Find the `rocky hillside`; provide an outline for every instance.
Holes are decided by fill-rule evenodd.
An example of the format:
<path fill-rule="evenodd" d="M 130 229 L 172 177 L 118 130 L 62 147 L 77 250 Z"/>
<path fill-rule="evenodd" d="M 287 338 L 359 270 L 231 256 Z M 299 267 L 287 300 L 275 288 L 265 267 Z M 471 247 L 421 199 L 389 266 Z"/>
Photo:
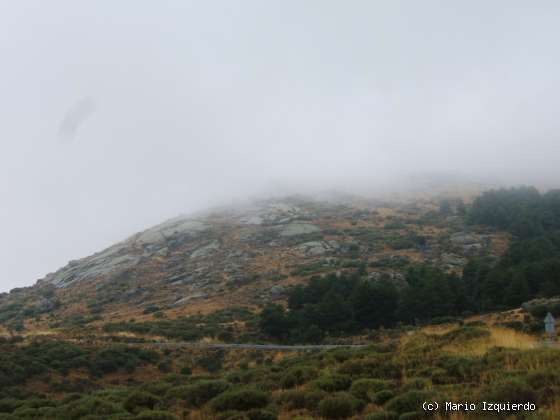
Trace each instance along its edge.
<path fill-rule="evenodd" d="M 139 233 L 94 255 L 68 263 L 65 267 L 47 275 L 33 287 L 16 289 L 0 297 L 0 323 L 16 322 L 15 329 L 36 327 L 64 319 L 76 319 L 81 324 L 99 325 L 104 322 L 151 318 L 153 313 L 171 318 L 189 314 L 206 314 L 222 308 L 238 305 L 254 308 L 271 301 L 282 302 L 289 287 L 306 281 L 311 275 L 360 269 L 369 279 L 390 278 L 398 287 L 404 283 L 404 271 L 411 263 L 430 262 L 448 271 L 460 272 L 471 255 L 500 255 L 507 246 L 507 234 L 464 225 L 462 201 L 434 198 L 395 202 L 374 202 L 353 197 L 324 201 L 298 197 L 292 197 L 279 200 L 268 200 L 237 208 L 220 209 L 193 217 L 181 216 Z"/>

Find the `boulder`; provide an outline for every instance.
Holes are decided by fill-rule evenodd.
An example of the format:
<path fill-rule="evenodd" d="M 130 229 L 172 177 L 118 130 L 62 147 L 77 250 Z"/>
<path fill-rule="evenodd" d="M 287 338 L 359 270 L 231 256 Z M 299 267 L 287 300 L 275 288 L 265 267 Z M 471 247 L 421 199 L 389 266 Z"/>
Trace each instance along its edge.
<path fill-rule="evenodd" d="M 181 306 L 186 304 L 192 300 L 199 299 L 204 299 L 208 297 L 209 296 L 205 293 L 194 293 L 194 294 L 183 297 L 179 299 L 171 305 L 174 307 Z"/>
<path fill-rule="evenodd" d="M 284 237 L 288 237 L 300 235 L 314 233 L 322 231 L 318 226 L 308 223 L 288 223 L 280 232 L 280 236 Z"/>
<path fill-rule="evenodd" d="M 131 239 L 141 244 L 148 244 L 167 241 L 173 236 L 193 234 L 207 230 L 209 226 L 202 222 L 196 220 L 186 219 L 182 217 L 177 217 L 179 218 L 172 219 L 142 232 Z"/>
<path fill-rule="evenodd" d="M 271 287 L 269 291 L 272 298 L 277 298 L 285 294 L 286 290 L 287 289 L 283 286 L 279 285 L 274 285 L 276 286 Z"/>
<path fill-rule="evenodd" d="M 218 249 L 219 249 L 220 246 L 219 241 L 215 240 L 210 243 L 194 251 L 190 256 L 190 258 L 199 258 L 208 256 Z"/>
<path fill-rule="evenodd" d="M 303 243 L 296 246 L 295 249 L 298 252 L 306 256 L 317 256 L 321 255 L 338 250 L 340 246 L 336 241 L 333 240 L 329 241 L 312 241 Z"/>
<path fill-rule="evenodd" d="M 464 232 L 460 232 L 452 235 L 450 239 L 453 244 L 461 246 L 475 244 L 480 242 L 479 238 L 475 235 Z"/>
<path fill-rule="evenodd" d="M 454 267 L 462 267 L 466 265 L 467 264 L 467 260 L 465 258 L 452 254 L 443 253 L 441 258 L 443 264 Z"/>

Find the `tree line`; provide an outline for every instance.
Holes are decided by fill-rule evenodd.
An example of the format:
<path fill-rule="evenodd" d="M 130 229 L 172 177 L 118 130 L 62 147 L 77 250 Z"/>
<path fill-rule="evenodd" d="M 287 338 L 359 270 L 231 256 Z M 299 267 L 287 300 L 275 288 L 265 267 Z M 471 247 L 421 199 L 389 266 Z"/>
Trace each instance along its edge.
<path fill-rule="evenodd" d="M 476 312 L 513 308 L 528 300 L 538 297 L 550 297 L 560 294 L 560 197 L 560 190 L 553 190 L 543 194 L 531 187 L 487 191 L 476 199 L 463 215 L 469 223 L 509 231 L 512 235 L 512 242 L 506 254 L 497 260 L 490 257 L 477 257 L 469 260 L 461 276 L 445 272 L 437 267 L 429 265 L 411 266 L 406 273 L 407 287 L 397 289 L 389 279 L 370 280 L 360 272 L 312 277 L 307 285 L 295 287 L 289 294 L 287 309 L 280 305 L 268 305 L 261 313 L 259 326 L 262 332 L 269 337 L 295 342 L 319 342 L 327 335 L 337 335 L 358 332 L 367 328 L 392 327 L 399 323 L 408 323 Z"/>

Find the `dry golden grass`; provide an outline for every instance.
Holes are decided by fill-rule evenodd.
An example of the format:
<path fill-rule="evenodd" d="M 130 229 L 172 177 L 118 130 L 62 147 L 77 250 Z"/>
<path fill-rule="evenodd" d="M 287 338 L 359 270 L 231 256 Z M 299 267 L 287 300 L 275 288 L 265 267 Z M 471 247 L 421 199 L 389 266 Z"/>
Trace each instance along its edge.
<path fill-rule="evenodd" d="M 435 415 L 434 419 L 437 420 L 465 420 L 469 418 L 465 413 L 459 412 L 455 412 L 453 413 L 444 415 L 438 414 Z"/>
<path fill-rule="evenodd" d="M 509 329 L 496 327 L 489 327 L 490 336 L 485 338 L 476 339 L 468 342 L 463 342 L 456 344 L 451 344 L 444 347 L 443 350 L 452 353 L 466 355 L 484 355 L 491 349 L 497 347 L 512 348 L 522 350 L 527 350 L 535 348 L 539 345 L 538 341 L 535 337 Z"/>
<path fill-rule="evenodd" d="M 457 324 L 442 324 L 440 325 L 433 325 L 427 326 L 422 328 L 421 331 L 427 334 L 434 335 L 442 335 L 447 333 L 457 328 Z"/>
<path fill-rule="evenodd" d="M 541 409 L 538 413 L 539 417 L 537 418 L 544 420 L 555 420 L 560 419 L 560 399 L 557 399 L 552 403 L 545 409 Z"/>

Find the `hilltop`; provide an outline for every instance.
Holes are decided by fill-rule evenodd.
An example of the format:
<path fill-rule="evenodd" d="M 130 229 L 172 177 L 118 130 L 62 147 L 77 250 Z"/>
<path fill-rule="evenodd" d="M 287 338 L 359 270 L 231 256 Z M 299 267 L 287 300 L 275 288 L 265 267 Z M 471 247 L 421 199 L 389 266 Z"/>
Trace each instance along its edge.
<path fill-rule="evenodd" d="M 554 344 L 544 342 L 542 319 L 547 312 L 560 315 L 560 192 L 541 193 L 531 187 L 489 191 L 473 197 L 433 196 L 402 200 L 370 200 L 353 196 L 331 198 L 287 197 L 178 217 L 138 233 L 94 255 L 77 260 L 44 277 L 31 287 L 16 289 L 0 297 L 0 321 L 5 331 L 0 340 L 0 418 L 152 420 L 192 419 L 247 420 L 364 418 L 370 420 L 424 418 L 423 401 L 474 402 L 480 409 L 438 412 L 433 418 L 490 418 L 520 415 L 524 418 L 558 419 L 560 353 Z M 522 403 L 524 412 L 491 413 L 480 411 L 483 401 Z"/>
<path fill-rule="evenodd" d="M 295 285 L 304 283 L 314 274 L 349 272 L 363 266 L 364 274 L 371 279 L 387 277 L 398 286 L 403 284 L 406 270 L 411 264 L 429 263 L 451 272 L 461 272 L 469 257 L 484 255 L 498 257 L 505 251 L 508 241 L 508 233 L 477 227 L 467 226 L 456 208 L 441 209 L 441 198 L 434 198 L 403 202 L 378 202 L 350 196 L 334 201 L 322 201 L 301 197 L 293 197 L 258 202 L 239 208 L 220 209 L 191 217 L 181 216 L 146 230 L 91 256 L 75 261 L 39 280 L 34 287 L 14 290 L 0 298 L 0 314 L 9 312 L 6 307 L 17 303 L 20 313 L 32 315 L 25 318 L 30 328 L 38 328 L 53 320 L 74 319 L 94 326 L 104 322 L 146 318 L 146 311 L 172 317 L 189 314 L 206 314 L 231 306 L 259 307 L 271 301 L 280 302 L 286 299 L 286 291 Z M 455 207 L 463 201 L 444 200 L 446 207 L 451 202 Z"/>

